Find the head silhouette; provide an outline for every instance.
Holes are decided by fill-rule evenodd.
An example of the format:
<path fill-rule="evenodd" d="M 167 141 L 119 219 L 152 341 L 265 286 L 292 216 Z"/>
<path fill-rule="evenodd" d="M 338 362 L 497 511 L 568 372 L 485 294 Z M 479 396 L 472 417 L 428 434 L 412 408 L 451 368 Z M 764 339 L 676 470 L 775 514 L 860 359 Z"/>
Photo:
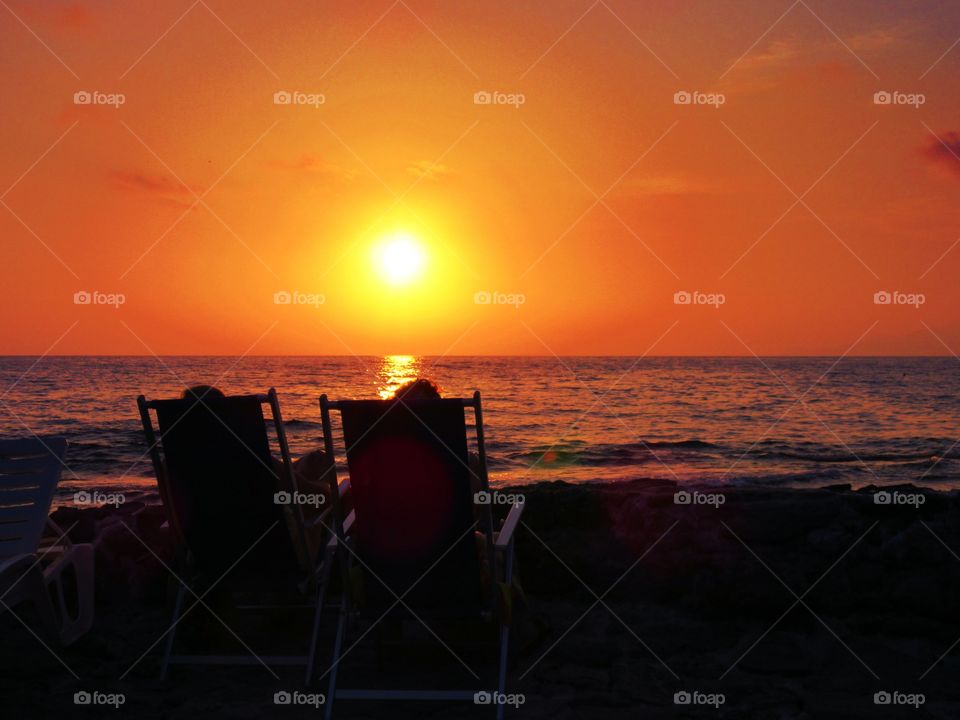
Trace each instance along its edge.
<path fill-rule="evenodd" d="M 431 400 L 441 398 L 441 389 L 436 383 L 429 379 L 425 378 L 419 378 L 407 382 L 398 387 L 393 394 L 393 398 L 406 401 Z"/>
<path fill-rule="evenodd" d="M 194 385 L 184 390 L 181 396 L 183 400 L 192 399 L 200 401 L 207 400 L 220 400 L 225 398 L 224 393 L 216 387 L 209 385 Z"/>

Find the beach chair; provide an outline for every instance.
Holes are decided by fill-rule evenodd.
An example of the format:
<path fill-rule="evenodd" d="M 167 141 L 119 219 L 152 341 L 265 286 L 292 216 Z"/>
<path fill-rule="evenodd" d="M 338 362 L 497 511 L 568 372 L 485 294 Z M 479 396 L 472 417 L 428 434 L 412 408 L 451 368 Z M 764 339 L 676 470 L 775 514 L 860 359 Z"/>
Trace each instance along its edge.
<path fill-rule="evenodd" d="M 25 601 L 32 601 L 47 631 L 65 645 L 74 642 L 90 629 L 94 616 L 94 552 L 91 544 L 73 544 L 66 535 L 49 517 L 52 501 L 60 477 L 66 446 L 65 438 L 54 437 L 14 440 L 0 440 L 0 574 L 0 614 Z M 45 529 L 56 536 L 44 538 Z"/>
<path fill-rule="evenodd" d="M 351 592 L 345 592 L 337 627 L 326 699 L 326 718 L 331 718 L 336 700 L 425 700 L 489 702 L 494 690 L 503 698 L 506 680 L 511 588 L 514 563 L 514 536 L 524 505 L 515 503 L 498 533 L 494 531 L 490 504 L 481 504 L 489 496 L 480 393 L 476 391 L 471 399 L 405 400 L 331 400 L 321 395 L 320 404 L 326 453 L 335 458 L 331 411 L 339 410 L 350 480 L 349 497 L 354 515 L 349 537 L 341 536 L 344 546 L 339 565 Z M 352 689 L 339 687 L 340 663 L 351 618 L 368 616 L 374 621 L 366 633 L 392 612 L 413 614 L 420 623 L 474 620 L 489 621 L 497 629 L 499 652 L 496 684 L 466 689 Z M 478 460 L 472 468 L 468 451 L 465 409 L 474 410 Z M 483 566 L 476 536 L 477 527 L 483 534 L 488 581 L 483 583 Z M 503 703 L 496 706 L 497 718 L 503 717 Z M 475 506 L 481 510 L 479 523 L 475 516 Z"/>
<path fill-rule="evenodd" d="M 322 610 L 326 599 L 338 537 L 322 530 L 330 509 L 307 522 L 301 505 L 289 502 L 298 491 L 276 392 L 272 387 L 266 394 L 225 397 L 204 397 L 203 393 L 186 399 L 148 401 L 142 394 L 137 401 L 162 500 L 177 540 L 189 590 L 180 582 L 161 664 L 161 678 L 165 678 L 169 665 L 224 665 L 253 664 L 306 666 L 306 682 L 312 678 Z M 303 633 L 310 643 L 304 655 L 267 655 L 174 654 L 175 635 L 183 607 L 213 586 L 222 594 L 254 596 L 277 592 L 290 592 L 313 608 L 312 631 Z M 280 451 L 279 468 L 272 457 L 263 407 L 269 405 Z M 232 607 L 243 610 L 280 609 L 274 605 L 231 601 Z M 326 537 L 312 545 L 308 536 L 319 529 Z M 154 430 L 151 410 L 156 414 L 159 434 Z"/>

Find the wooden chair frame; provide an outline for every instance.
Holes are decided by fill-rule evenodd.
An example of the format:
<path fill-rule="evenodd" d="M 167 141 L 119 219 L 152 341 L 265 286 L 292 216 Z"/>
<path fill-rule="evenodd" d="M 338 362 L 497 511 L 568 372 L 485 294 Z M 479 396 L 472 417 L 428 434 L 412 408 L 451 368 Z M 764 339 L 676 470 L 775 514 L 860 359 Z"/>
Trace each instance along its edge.
<path fill-rule="evenodd" d="M 251 665 L 264 663 L 268 665 L 302 665 L 306 667 L 305 682 L 310 683 L 314 672 L 321 617 L 327 597 L 332 567 L 338 550 L 338 537 L 332 535 L 315 557 L 311 558 L 306 533 L 312 528 L 324 524 L 331 512 L 329 508 L 308 524 L 299 505 L 293 505 L 296 531 L 292 541 L 310 562 L 297 588 L 305 597 L 312 597 L 312 602 L 307 605 L 315 610 L 308 650 L 305 655 L 255 656 L 249 654 L 237 655 L 202 654 L 173 654 L 175 636 L 188 588 L 180 581 L 171 619 L 171 629 L 167 636 L 161 666 L 161 679 L 165 679 L 170 665 Z M 168 522 L 177 539 L 180 548 L 185 549 L 186 543 L 181 525 L 171 501 L 169 479 L 162 447 L 162 438 L 154 428 L 150 410 L 157 408 L 157 402 L 148 400 L 141 394 L 137 402 L 149 452 L 157 478 L 160 495 L 168 514 Z M 298 490 L 276 390 L 271 387 L 267 393 L 255 395 L 261 404 L 269 406 L 280 450 L 283 478 L 289 488 Z M 273 606 L 245 604 L 236 606 L 244 610 L 269 609 Z M 183 552 L 188 576 L 192 570 L 192 559 L 189 552 Z M 196 595 L 191 586 L 189 592 Z"/>
<path fill-rule="evenodd" d="M 489 688 L 451 690 L 413 689 L 409 690 L 361 689 L 346 689 L 337 687 L 339 662 L 352 611 L 349 591 L 345 592 L 340 608 L 325 706 L 327 720 L 332 718 L 335 700 L 388 700 L 475 701 L 478 694 L 489 693 Z M 485 535 L 491 575 L 502 569 L 502 576 L 497 579 L 511 589 L 513 580 L 515 536 L 524 507 L 519 501 L 513 505 L 499 531 L 494 531 L 490 505 L 486 505 L 480 525 Z M 478 476 L 482 492 L 489 492 L 489 484 L 480 391 L 475 391 L 472 397 L 459 399 L 465 410 L 473 409 L 474 414 L 478 460 Z M 341 504 L 349 491 L 348 481 L 344 490 L 334 498 L 335 530 L 338 540 L 351 550 L 341 553 L 339 565 L 343 574 L 344 588 L 348 587 L 353 559 L 353 543 L 348 533 L 349 527 L 342 527 L 336 519 L 341 516 Z M 322 394 L 319 400 L 326 454 L 331 458 L 336 458 L 331 411 L 340 411 L 348 401 L 332 401 Z M 497 682 L 497 691 L 502 698 L 505 691 L 510 627 L 507 621 L 502 621 L 499 634 L 499 650 Z M 496 718 L 503 718 L 504 704 L 496 704 Z M 500 566 L 495 562 L 498 555 L 504 559 Z"/>

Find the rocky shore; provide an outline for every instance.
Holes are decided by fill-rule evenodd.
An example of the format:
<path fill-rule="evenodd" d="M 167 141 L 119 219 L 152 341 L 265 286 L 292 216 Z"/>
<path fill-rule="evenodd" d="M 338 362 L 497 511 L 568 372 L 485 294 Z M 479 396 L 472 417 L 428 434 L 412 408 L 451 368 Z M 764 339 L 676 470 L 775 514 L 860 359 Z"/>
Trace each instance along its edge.
<path fill-rule="evenodd" d="M 504 490 L 526 495 L 526 510 L 518 541 L 520 583 L 528 600 L 517 600 L 510 687 L 523 701 L 507 716 L 537 718 L 794 718 L 960 718 L 960 644 L 960 495 L 906 487 L 852 490 L 845 486 L 817 489 L 686 489 L 680 496 L 674 483 L 639 481 L 614 485 L 541 484 Z M 282 667 L 175 669 L 164 683 L 158 680 L 159 638 L 169 624 L 174 549 L 161 507 L 131 501 L 116 508 L 58 508 L 53 517 L 76 541 L 96 544 L 97 618 L 92 632 L 72 647 L 44 646 L 8 613 L 1 617 L 3 704 L 12 717 L 74 717 L 105 713 L 73 704 L 76 691 L 123 694 L 119 715 L 155 718 L 229 717 L 320 717 L 321 708 L 275 706 L 275 691 L 325 692 L 326 682 L 304 689 L 300 670 Z M 338 703 L 335 717 L 407 718 L 493 717 L 492 708 L 482 706 Z M 278 626 L 246 628 L 238 617 L 223 618 L 257 653 L 267 640 L 302 627 L 291 614 Z M 329 667 L 331 612 L 320 648 L 319 671 Z M 367 673 L 365 650 L 358 649 L 343 673 Z M 219 629 L 208 616 L 201 635 Z M 432 677 L 428 658 L 419 679 Z M 409 664 L 401 647 L 399 665 Z"/>

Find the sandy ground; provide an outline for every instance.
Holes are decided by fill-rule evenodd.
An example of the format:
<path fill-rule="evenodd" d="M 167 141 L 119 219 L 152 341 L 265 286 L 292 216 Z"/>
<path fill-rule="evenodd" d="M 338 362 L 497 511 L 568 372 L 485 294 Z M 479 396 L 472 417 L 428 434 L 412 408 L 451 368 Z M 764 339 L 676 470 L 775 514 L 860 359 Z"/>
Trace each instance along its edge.
<path fill-rule="evenodd" d="M 508 710 L 508 717 L 563 718 L 960 718 L 960 556 L 960 495 L 888 487 L 890 504 L 877 504 L 873 489 L 769 490 L 730 489 L 720 498 L 697 494 L 689 504 L 676 504 L 672 483 L 636 482 L 610 486 L 543 484 L 514 490 L 526 494 L 526 510 L 518 541 L 520 579 L 529 601 L 518 604 L 508 691 L 522 694 L 523 705 Z M 304 688 L 301 670 L 288 667 L 175 668 L 165 682 L 158 679 L 159 638 L 168 626 L 173 579 L 152 553 L 171 563 L 172 549 L 160 508 L 132 503 L 113 509 L 58 509 L 55 519 L 78 541 L 97 542 L 98 619 L 89 635 L 68 649 L 49 642 L 49 650 L 8 613 L 0 618 L 3 646 L 0 663 L 4 717 L 320 717 L 324 709 L 274 705 L 274 692 L 326 693 L 326 680 Z M 467 668 L 485 680 L 495 668 L 493 644 L 463 640 L 490 637 L 490 628 L 432 627 L 449 649 L 408 616 L 406 622 L 381 624 L 348 654 L 341 667 L 344 686 L 369 681 L 472 686 Z M 300 650 L 309 627 L 309 611 L 287 609 L 266 617 L 227 612 L 210 599 L 223 621 L 258 654 Z M 343 701 L 335 705 L 336 718 L 493 718 L 491 707 L 455 704 L 363 703 Z M 209 642 L 244 651 L 204 609 L 182 624 L 184 642 Z M 76 707 L 74 692 L 123 693 L 121 709 Z M 334 612 L 325 618 L 317 675 L 329 669 Z M 367 627 L 359 622 L 351 637 L 357 638 Z M 29 623 L 29 610 L 17 611 Z"/>

